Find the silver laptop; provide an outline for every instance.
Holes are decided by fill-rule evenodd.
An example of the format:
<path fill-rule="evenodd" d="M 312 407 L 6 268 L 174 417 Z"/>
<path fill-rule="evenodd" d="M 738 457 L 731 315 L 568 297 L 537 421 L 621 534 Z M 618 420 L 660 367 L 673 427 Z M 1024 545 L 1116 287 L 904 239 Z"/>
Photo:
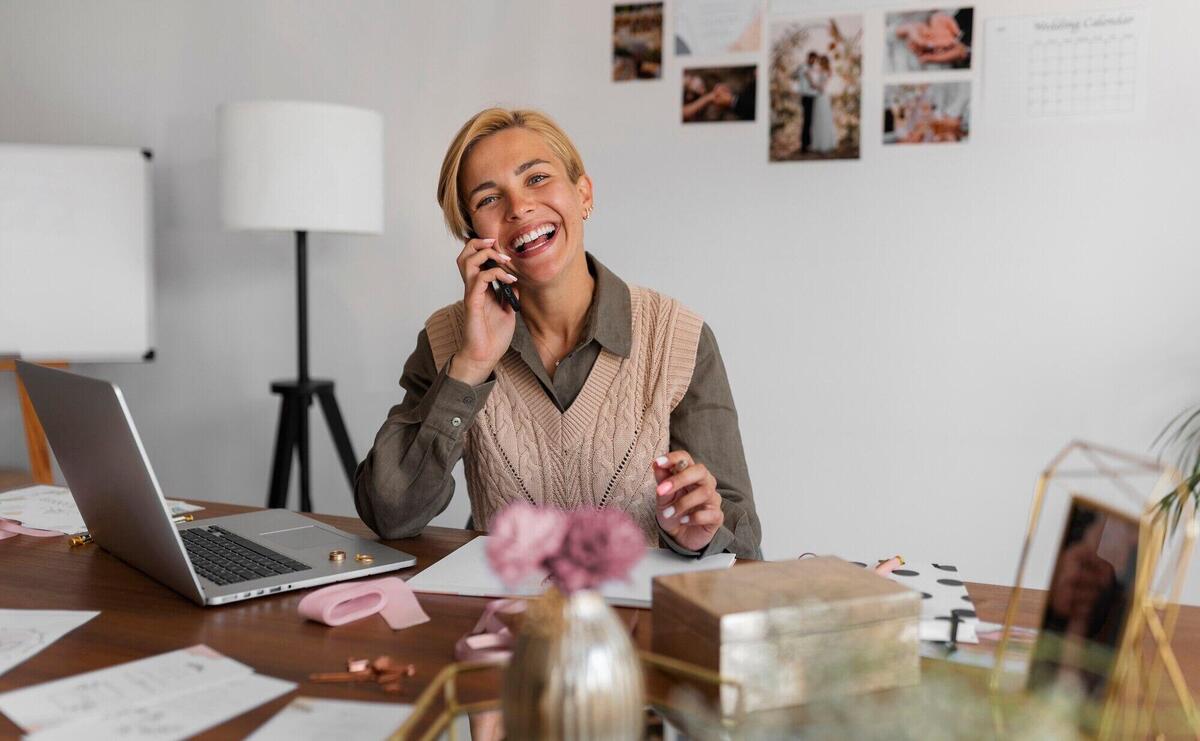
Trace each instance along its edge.
<path fill-rule="evenodd" d="M 112 383 L 18 361 L 18 370 L 93 541 L 117 557 L 201 605 L 216 605 L 295 589 L 311 587 L 409 567 L 417 562 L 413 556 L 286 510 L 271 509 L 175 525 L 120 389 Z M 344 551 L 345 560 L 332 561 L 331 551 Z M 359 553 L 371 558 L 370 564 L 356 559 Z"/>

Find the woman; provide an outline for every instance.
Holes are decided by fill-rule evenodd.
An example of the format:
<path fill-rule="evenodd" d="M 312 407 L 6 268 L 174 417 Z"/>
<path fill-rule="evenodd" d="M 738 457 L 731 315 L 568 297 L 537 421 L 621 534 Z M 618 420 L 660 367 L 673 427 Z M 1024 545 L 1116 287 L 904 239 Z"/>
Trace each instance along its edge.
<path fill-rule="evenodd" d="M 385 539 L 413 536 L 446 507 L 454 491 L 453 465 L 463 458 L 474 525 L 485 531 L 495 513 L 513 500 L 558 507 L 619 507 L 633 516 L 653 546 L 662 543 L 684 554 L 706 554 L 728 550 L 744 557 L 759 557 L 760 534 L 734 408 L 720 355 L 710 329 L 691 311 L 659 293 L 627 285 L 584 250 L 584 223 L 593 209 L 593 185 L 572 142 L 550 119 L 537 111 L 490 109 L 464 123 L 444 157 L 437 195 L 450 231 L 465 242 L 456 262 L 464 285 L 463 299 L 432 314 L 400 378 L 406 397 L 392 410 L 357 473 L 356 506 L 364 521 Z M 512 286 L 521 306 L 519 313 L 495 294 L 492 283 Z"/>
<path fill-rule="evenodd" d="M 826 153 L 834 151 L 837 146 L 837 138 L 834 123 L 832 106 L 828 90 L 832 74 L 828 56 L 820 55 L 813 71 L 812 85 L 817 92 L 813 107 L 812 140 L 810 146 L 811 152 Z"/>

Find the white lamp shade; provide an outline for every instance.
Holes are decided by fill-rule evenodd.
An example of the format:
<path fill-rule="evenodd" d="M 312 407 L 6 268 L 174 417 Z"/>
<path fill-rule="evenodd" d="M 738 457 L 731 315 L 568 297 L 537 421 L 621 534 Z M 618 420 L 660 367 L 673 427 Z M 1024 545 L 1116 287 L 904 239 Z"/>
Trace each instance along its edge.
<path fill-rule="evenodd" d="M 322 103 L 278 101 L 255 101 L 224 104 L 218 111 L 222 222 L 229 229 L 377 233 L 383 231 L 383 117 L 375 111 Z"/>

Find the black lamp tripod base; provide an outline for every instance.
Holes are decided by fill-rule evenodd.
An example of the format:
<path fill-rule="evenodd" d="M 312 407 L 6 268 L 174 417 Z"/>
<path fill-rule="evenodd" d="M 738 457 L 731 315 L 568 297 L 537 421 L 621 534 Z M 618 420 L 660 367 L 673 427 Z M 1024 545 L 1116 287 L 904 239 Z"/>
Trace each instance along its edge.
<path fill-rule="evenodd" d="M 281 381 L 272 383 L 271 391 L 281 395 L 282 399 L 267 507 L 286 508 L 294 451 L 300 459 L 300 511 L 312 512 L 309 473 L 310 435 L 308 412 L 314 397 L 319 401 L 344 470 L 353 490 L 354 474 L 357 465 L 345 425 L 335 398 L 333 381 L 312 379 L 305 381 Z"/>
<path fill-rule="evenodd" d="M 271 384 L 272 392 L 282 395 L 282 401 L 267 506 L 271 508 L 286 508 L 294 450 L 299 460 L 300 478 L 300 511 L 312 512 L 310 489 L 310 433 L 308 411 L 315 396 L 320 403 L 347 478 L 353 491 L 356 461 L 346 428 L 334 395 L 334 384 L 332 380 L 312 379 L 308 377 L 307 309 L 307 232 L 296 231 L 297 290 L 297 339 L 298 379 L 294 381 L 277 381 Z"/>

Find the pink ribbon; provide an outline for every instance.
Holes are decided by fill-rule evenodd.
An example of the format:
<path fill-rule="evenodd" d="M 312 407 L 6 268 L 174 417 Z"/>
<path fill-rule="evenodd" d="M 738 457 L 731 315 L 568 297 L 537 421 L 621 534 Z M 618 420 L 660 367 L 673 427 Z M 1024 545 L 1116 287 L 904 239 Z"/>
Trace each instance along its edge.
<path fill-rule="evenodd" d="M 29 528 L 21 525 L 19 522 L 4 518 L 0 518 L 0 540 L 20 535 L 26 535 L 36 537 L 53 537 L 63 535 L 64 533 L 57 531 Z"/>
<path fill-rule="evenodd" d="M 394 631 L 427 622 L 431 620 L 421 607 L 412 589 L 402 580 L 396 577 L 385 577 L 378 579 L 337 584 L 316 590 L 305 596 L 298 605 L 298 611 L 303 617 L 332 626 L 336 626 L 351 622 L 379 613 Z"/>
<path fill-rule="evenodd" d="M 485 661 L 502 662 L 507 660 L 511 654 L 515 638 L 508 626 L 501 621 L 498 614 L 515 615 L 525 611 L 527 604 L 525 600 L 513 599 L 501 599 L 492 601 L 487 605 L 472 631 L 458 640 L 455 647 L 455 656 L 458 661 Z"/>

